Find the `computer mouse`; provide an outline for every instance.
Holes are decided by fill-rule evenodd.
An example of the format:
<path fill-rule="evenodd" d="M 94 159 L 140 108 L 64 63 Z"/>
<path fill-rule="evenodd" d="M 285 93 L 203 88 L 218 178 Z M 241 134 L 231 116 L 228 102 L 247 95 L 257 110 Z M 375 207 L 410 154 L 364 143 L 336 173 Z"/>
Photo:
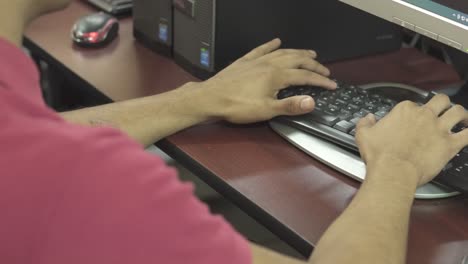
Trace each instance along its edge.
<path fill-rule="evenodd" d="M 72 38 L 74 43 L 80 46 L 87 47 L 100 47 L 108 44 L 114 40 L 118 34 L 119 29 L 119 25 L 118 20 L 114 17 L 108 14 L 101 12 L 81 17 L 74 25 L 72 31 Z"/>

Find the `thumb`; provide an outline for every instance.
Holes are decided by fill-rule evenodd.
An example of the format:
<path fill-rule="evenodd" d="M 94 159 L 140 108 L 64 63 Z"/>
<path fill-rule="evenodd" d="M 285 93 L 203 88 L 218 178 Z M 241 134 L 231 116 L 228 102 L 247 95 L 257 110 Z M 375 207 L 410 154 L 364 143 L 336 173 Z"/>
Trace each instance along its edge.
<path fill-rule="evenodd" d="M 315 108 L 315 102 L 313 98 L 309 96 L 294 96 L 277 101 L 277 105 L 279 114 L 282 115 L 297 115 L 309 113 Z"/>
<path fill-rule="evenodd" d="M 364 129 L 373 127 L 376 123 L 376 119 L 374 115 L 372 114 L 368 114 L 367 116 L 361 119 L 358 123 L 356 127 L 357 131 L 359 131 Z"/>

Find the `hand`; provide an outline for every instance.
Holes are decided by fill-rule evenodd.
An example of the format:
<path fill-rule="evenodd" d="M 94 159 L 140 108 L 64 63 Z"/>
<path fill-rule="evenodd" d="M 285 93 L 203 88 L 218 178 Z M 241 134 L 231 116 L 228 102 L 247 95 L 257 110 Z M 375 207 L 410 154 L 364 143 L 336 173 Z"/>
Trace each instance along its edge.
<path fill-rule="evenodd" d="M 417 181 L 419 185 L 425 184 L 434 178 L 451 159 L 464 147 L 468 144 L 468 129 L 458 133 L 450 132 L 456 124 L 468 120 L 468 115 L 464 108 L 458 105 L 451 107 L 449 98 L 444 95 L 437 95 L 429 102 L 421 107 L 412 102 L 404 102 L 398 105 L 387 116 L 377 123 L 374 116 L 370 115 L 363 119 L 358 123 L 356 139 L 363 159 L 368 165 L 384 160 L 396 160 L 400 162 L 411 164 L 418 173 Z M 399 177 L 407 177 L 407 175 L 394 175 L 395 179 Z"/>
<path fill-rule="evenodd" d="M 278 50 L 281 44 L 280 40 L 276 39 L 255 49 L 231 65 L 214 77 L 201 84 L 205 101 L 219 117 L 234 123 L 247 123 L 267 120 L 279 115 L 298 115 L 310 112 L 314 109 L 315 101 L 309 96 L 300 96 L 279 100 L 275 97 L 279 90 L 293 85 L 312 85 L 332 89 L 336 89 L 336 83 L 327 78 L 330 74 L 329 70 L 315 60 L 317 55 L 314 51 L 302 50 Z"/>

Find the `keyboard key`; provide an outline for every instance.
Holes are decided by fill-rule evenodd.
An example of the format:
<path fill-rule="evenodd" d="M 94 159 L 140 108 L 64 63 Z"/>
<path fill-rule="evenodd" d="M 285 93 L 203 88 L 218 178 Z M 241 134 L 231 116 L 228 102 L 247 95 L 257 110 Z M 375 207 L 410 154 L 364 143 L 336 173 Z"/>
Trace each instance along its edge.
<path fill-rule="evenodd" d="M 368 98 L 368 96 L 364 94 L 359 94 L 357 95 L 352 99 L 354 99 L 367 100 Z"/>
<path fill-rule="evenodd" d="M 315 106 L 315 110 L 325 110 L 327 106 L 328 105 L 324 102 L 321 102 L 320 100 L 318 101 L 317 101 Z"/>
<path fill-rule="evenodd" d="M 324 100 L 335 100 L 339 97 L 338 96 L 337 92 L 333 91 L 325 91 L 321 93 L 320 98 Z"/>
<path fill-rule="evenodd" d="M 356 125 L 357 125 L 357 123 L 362 119 L 360 118 L 356 117 L 352 119 L 351 118 L 350 122 Z"/>
<path fill-rule="evenodd" d="M 368 91 L 364 89 L 360 88 L 361 89 L 357 89 L 357 92 L 362 95 L 368 95 Z"/>
<path fill-rule="evenodd" d="M 367 99 L 369 100 L 365 103 L 370 104 L 377 105 L 381 103 L 381 100 L 380 99 L 372 98 L 371 99 Z"/>
<path fill-rule="evenodd" d="M 392 107 L 393 107 L 398 104 L 397 103 L 397 102 L 393 100 L 389 99 L 386 99 L 382 100 L 382 102 Z"/>
<path fill-rule="evenodd" d="M 348 105 L 350 102 L 342 100 L 342 99 L 339 98 L 335 100 L 335 103 L 343 104 Z"/>
<path fill-rule="evenodd" d="M 345 96 L 347 96 L 352 97 L 356 95 L 356 92 L 353 90 L 347 89 L 342 91 L 341 91 L 340 95 Z"/>
<path fill-rule="evenodd" d="M 319 98 L 324 101 L 328 103 L 333 103 L 336 99 L 336 97 L 334 96 L 327 96 L 323 97 L 325 96 L 320 96 Z"/>
<path fill-rule="evenodd" d="M 366 105 L 362 108 L 370 112 L 374 112 L 378 110 L 378 107 L 374 105 L 370 104 L 368 104 Z"/>
<path fill-rule="evenodd" d="M 334 95 L 336 92 L 327 90 L 328 91 L 324 91 L 322 94 L 322 96 L 327 97 Z"/>
<path fill-rule="evenodd" d="M 338 117 L 333 115 L 330 115 L 320 111 L 313 111 L 313 112 L 306 115 L 305 114 L 305 118 L 310 119 L 308 120 L 314 121 L 321 124 L 332 127 L 333 126 L 338 122 L 340 121 Z"/>
<path fill-rule="evenodd" d="M 308 95 L 314 98 L 318 97 L 320 95 L 320 91 L 315 90 L 313 89 L 309 89 L 311 90 L 307 91 L 305 95 Z"/>
<path fill-rule="evenodd" d="M 390 111 L 393 107 L 389 105 L 381 105 L 378 109 L 378 110 L 385 111 Z"/>
<path fill-rule="evenodd" d="M 378 117 L 383 117 L 387 115 L 388 113 L 388 111 L 382 110 L 379 111 L 374 114 L 374 115 Z"/>
<path fill-rule="evenodd" d="M 340 108 L 341 109 L 345 108 L 347 105 L 347 103 L 343 103 L 335 101 L 334 103 L 333 101 L 333 105 L 334 105 Z"/>
<path fill-rule="evenodd" d="M 353 98 L 352 100 L 352 104 L 357 106 L 361 106 L 365 105 L 365 101 L 362 99 L 357 98 Z"/>
<path fill-rule="evenodd" d="M 336 129 L 342 132 L 347 133 L 351 131 L 355 126 L 356 125 L 352 123 L 344 120 L 339 122 L 333 127 Z"/>
<path fill-rule="evenodd" d="M 354 113 L 349 111 L 347 111 L 349 110 L 342 109 L 340 113 L 352 115 Z"/>
<path fill-rule="evenodd" d="M 356 135 L 356 129 L 354 129 L 350 131 L 349 134 L 355 137 Z"/>
<path fill-rule="evenodd" d="M 375 118 L 377 122 L 384 118 L 384 117 L 379 116 L 375 116 Z"/>
<path fill-rule="evenodd" d="M 354 114 L 354 117 L 358 118 L 362 118 L 366 116 L 370 113 L 369 111 L 365 109 L 361 109 L 360 111 Z"/>
<path fill-rule="evenodd" d="M 351 99 L 351 97 L 347 95 L 340 94 L 339 97 L 341 99 L 345 101 L 350 101 Z"/>
<path fill-rule="evenodd" d="M 278 99 L 282 99 L 287 98 L 294 96 L 301 95 L 308 95 L 314 97 L 314 98 L 321 94 L 324 90 L 325 89 L 309 86 L 295 86 L 289 88 L 283 89 L 277 94 Z"/>
<path fill-rule="evenodd" d="M 464 164 L 452 168 L 447 171 L 449 174 L 458 177 L 467 177 L 468 173 L 468 164 Z"/>
<path fill-rule="evenodd" d="M 340 108 L 336 108 L 332 107 L 329 106 L 328 108 L 324 110 L 325 113 L 330 115 L 337 116 L 338 116 L 340 112 Z"/>
<path fill-rule="evenodd" d="M 360 110 L 360 107 L 353 104 L 349 104 L 348 106 L 344 108 L 346 110 L 351 112 L 355 112 Z"/>
<path fill-rule="evenodd" d="M 338 106 L 334 103 L 330 103 L 329 106 L 329 108 L 333 108 L 336 109 L 341 110 L 341 107 Z"/>
<path fill-rule="evenodd" d="M 341 111 L 338 116 L 340 119 L 341 120 L 348 120 L 353 117 L 353 116 L 352 112 L 347 111 L 345 110 L 341 110 Z"/>
<path fill-rule="evenodd" d="M 324 101 L 323 99 L 319 97 L 319 98 L 316 99 L 317 102 L 320 103 L 327 105 L 328 105 L 328 102 Z"/>

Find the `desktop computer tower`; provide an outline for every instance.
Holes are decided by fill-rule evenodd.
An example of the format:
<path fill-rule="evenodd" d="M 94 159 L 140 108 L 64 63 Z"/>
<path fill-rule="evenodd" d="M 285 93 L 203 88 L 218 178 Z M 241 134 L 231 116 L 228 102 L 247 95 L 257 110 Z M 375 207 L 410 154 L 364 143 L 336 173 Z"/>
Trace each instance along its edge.
<path fill-rule="evenodd" d="M 252 49 L 261 44 L 278 37 L 282 39 L 284 48 L 310 49 L 317 51 L 321 62 L 330 62 L 399 49 L 401 45 L 401 32 L 397 26 L 367 14 L 359 10 L 334 0 L 201 0 L 173 0 L 174 8 L 174 38 L 173 55 L 176 62 L 181 66 L 200 79 L 205 79 L 213 75 Z"/>
<path fill-rule="evenodd" d="M 134 0 L 133 13 L 134 25 L 133 32 L 135 38 L 149 48 L 161 54 L 168 56 L 172 56 L 173 36 L 173 9 L 172 0 Z"/>

